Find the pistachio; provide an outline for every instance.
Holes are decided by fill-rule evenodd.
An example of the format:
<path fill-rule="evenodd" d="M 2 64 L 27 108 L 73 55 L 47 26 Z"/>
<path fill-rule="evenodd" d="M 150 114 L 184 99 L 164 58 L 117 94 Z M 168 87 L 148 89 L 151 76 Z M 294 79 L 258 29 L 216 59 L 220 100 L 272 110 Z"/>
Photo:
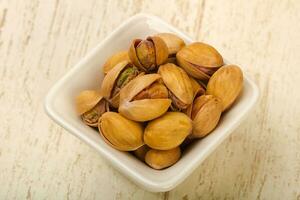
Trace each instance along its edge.
<path fill-rule="evenodd" d="M 131 62 L 141 70 L 145 72 L 150 72 L 156 70 L 157 66 L 158 66 L 166 62 L 168 57 L 168 48 L 164 41 L 160 38 L 156 36 L 151 36 L 153 37 L 149 37 L 145 40 L 137 39 L 133 40 L 128 53 Z"/>
<path fill-rule="evenodd" d="M 144 142 L 150 147 L 154 149 L 163 150 L 168 150 L 176 147 L 180 145 L 189 134 L 192 129 L 192 123 L 190 118 L 186 115 L 180 112 L 168 112 L 160 117 L 148 123 L 145 129 L 144 134 Z"/>
<path fill-rule="evenodd" d="M 145 161 L 145 156 L 147 152 L 148 152 L 150 148 L 146 145 L 144 145 L 140 147 L 134 151 L 134 154 L 139 160 L 144 161 Z"/>
<path fill-rule="evenodd" d="M 168 99 L 167 90 L 163 84 L 159 83 L 160 75 L 156 74 L 147 74 L 138 77 L 131 81 L 125 88 L 121 90 L 120 95 L 120 103 L 119 112 L 124 116 L 129 119 L 136 121 L 148 121 L 156 118 L 160 116 L 165 113 L 168 109 L 171 103 L 171 99 Z"/>
<path fill-rule="evenodd" d="M 123 61 L 123 62 L 118 63 L 114 68 L 110 70 L 104 78 L 101 88 L 101 92 L 106 100 L 110 103 L 112 107 L 117 108 L 118 108 L 119 104 L 119 96 L 120 90 L 128 84 L 128 83 L 139 75 L 139 72 L 137 68 L 127 61 Z"/>
<path fill-rule="evenodd" d="M 143 145 L 143 128 L 142 124 L 127 119 L 118 113 L 112 112 L 106 112 L 101 116 L 99 120 L 98 127 L 100 131 L 100 134 L 106 143 L 110 145 L 116 149 L 123 151 L 132 151 L 137 149 Z"/>
<path fill-rule="evenodd" d="M 189 77 L 183 69 L 171 63 L 166 63 L 168 64 L 161 65 L 159 68 L 158 72 L 161 76 L 163 81 L 169 90 L 171 101 L 172 99 L 172 106 L 174 109 L 179 111 L 185 109 L 192 103 L 193 99 L 193 89 L 192 84 Z"/>
<path fill-rule="evenodd" d="M 107 74 L 108 72 L 109 71 L 115 66 L 119 63 L 125 61 L 129 61 L 128 52 L 126 51 L 121 51 L 119 52 L 118 52 L 114 54 L 110 57 L 107 60 L 103 66 L 103 70 L 104 74 Z"/>
<path fill-rule="evenodd" d="M 221 115 L 222 111 L 222 105 L 219 99 L 218 99 L 212 95 L 202 95 L 195 100 L 193 105 L 191 114 L 191 118 L 193 121 L 193 130 L 191 136 L 190 134 L 190 138 L 201 138 L 205 136 L 213 130 L 216 126 L 217 125 Z"/>
<path fill-rule="evenodd" d="M 152 149 L 147 152 L 145 158 L 145 162 L 151 167 L 155 169 L 163 169 L 168 167 L 176 163 L 179 159 L 181 155 L 181 151 L 179 147 L 174 148 L 169 150 L 158 150 Z"/>
<path fill-rule="evenodd" d="M 222 67 L 211 77 L 211 78 L 208 83 L 207 88 L 207 94 L 211 94 L 217 97 L 221 100 L 223 106 L 222 110 L 224 111 L 228 109 L 234 102 L 242 91 L 243 83 L 243 74 L 241 70 L 238 66 L 234 65 L 226 65 Z"/>
<path fill-rule="evenodd" d="M 185 46 L 185 43 L 181 38 L 174 34 L 170 33 L 158 33 L 160 34 L 156 34 L 156 36 L 161 38 L 166 44 L 167 45 L 169 54 L 169 58 L 171 57 L 175 57 L 177 52 Z"/>
<path fill-rule="evenodd" d="M 176 55 L 177 61 L 177 62 L 187 73 L 195 78 L 202 80 L 208 80 L 211 76 L 217 69 L 223 65 L 223 59 L 222 57 L 216 49 L 209 45 L 204 43 L 196 42 L 183 47 Z"/>
<path fill-rule="evenodd" d="M 90 90 L 85 90 L 80 93 L 76 98 L 76 107 L 77 111 L 82 118 L 84 123 L 90 126 L 97 127 L 98 121 L 101 115 L 107 111 L 108 111 L 108 107 L 107 102 L 103 98 L 98 91 Z"/>

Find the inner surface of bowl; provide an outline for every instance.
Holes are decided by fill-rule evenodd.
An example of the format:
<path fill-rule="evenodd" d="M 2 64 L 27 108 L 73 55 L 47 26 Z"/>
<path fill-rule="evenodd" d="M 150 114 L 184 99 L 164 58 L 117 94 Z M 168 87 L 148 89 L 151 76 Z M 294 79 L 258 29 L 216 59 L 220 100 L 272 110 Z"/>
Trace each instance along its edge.
<path fill-rule="evenodd" d="M 107 38 L 100 44 L 69 72 L 52 88 L 47 97 L 45 105 L 48 113 L 54 120 L 73 134 L 95 148 L 117 168 L 134 181 L 152 191 L 165 191 L 174 187 L 192 172 L 215 148 L 229 134 L 231 130 L 237 126 L 240 121 L 250 109 L 256 100 L 257 96 L 255 92 L 253 83 L 245 78 L 243 92 L 238 100 L 234 105 L 222 118 L 216 129 L 209 135 L 203 139 L 195 142 L 188 150 L 184 152 L 182 157 L 175 165 L 163 170 L 154 170 L 138 160 L 129 153 L 119 151 L 112 148 L 103 141 L 96 130 L 85 125 L 75 111 L 74 98 L 80 91 L 88 89 L 99 89 L 103 78 L 102 67 L 107 58 L 114 53 L 119 51 L 128 49 L 131 41 L 136 38 L 145 38 L 150 35 L 161 32 L 172 32 L 183 38 L 187 44 L 193 41 L 179 31 L 155 17 L 151 17 L 144 15 L 139 15 L 130 19 L 117 29 Z"/>

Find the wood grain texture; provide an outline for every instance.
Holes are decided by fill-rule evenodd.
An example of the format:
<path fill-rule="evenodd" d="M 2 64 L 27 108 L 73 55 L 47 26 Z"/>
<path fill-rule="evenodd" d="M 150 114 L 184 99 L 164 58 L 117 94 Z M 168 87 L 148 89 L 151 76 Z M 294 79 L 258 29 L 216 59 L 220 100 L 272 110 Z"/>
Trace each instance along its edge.
<path fill-rule="evenodd" d="M 163 1 L 159 0 L 149 1 L 127 0 L 120 1 L 78 0 L 0 0 L 0 117 L 0 199 L 183 199 L 300 199 L 300 111 L 298 103 L 300 102 L 300 61 L 299 57 L 300 47 L 300 2 L 296 0 L 266 1 L 255 0 L 251 1 L 237 0 L 201 1 L 195 0 Z M 112 168 L 97 152 L 80 141 L 55 124 L 44 114 L 42 104 L 44 96 L 51 86 L 90 50 L 100 42 L 125 19 L 139 12 L 151 13 L 158 16 L 182 30 L 194 38 L 212 44 L 228 59 L 242 66 L 244 70 L 259 85 L 261 96 L 256 109 L 238 129 L 183 183 L 169 193 L 152 193 L 145 191 L 132 183 Z"/>

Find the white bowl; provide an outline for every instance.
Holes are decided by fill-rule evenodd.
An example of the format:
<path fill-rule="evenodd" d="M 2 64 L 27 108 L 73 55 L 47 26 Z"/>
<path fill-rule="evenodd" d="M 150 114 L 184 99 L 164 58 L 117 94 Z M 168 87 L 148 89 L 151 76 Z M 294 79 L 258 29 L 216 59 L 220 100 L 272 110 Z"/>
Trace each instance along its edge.
<path fill-rule="evenodd" d="M 222 118 L 216 129 L 209 135 L 203 139 L 197 141 L 184 151 L 181 159 L 175 165 L 163 170 L 154 170 L 138 160 L 129 153 L 116 150 L 109 146 L 102 140 L 97 131 L 85 125 L 77 115 L 74 108 L 74 100 L 76 95 L 81 91 L 87 89 L 99 89 L 103 77 L 101 68 L 108 57 L 119 50 L 129 49 L 128 48 L 132 39 L 137 38 L 142 38 L 160 32 L 171 32 L 176 34 L 182 38 L 188 43 L 192 42 L 193 40 L 180 31 L 156 17 L 143 14 L 139 14 L 130 18 L 120 26 L 98 45 L 51 88 L 45 100 L 45 109 L 47 113 L 52 119 L 71 133 L 88 144 L 93 147 L 117 169 L 135 183 L 152 192 L 159 192 L 171 190 L 191 174 L 200 164 L 241 122 L 257 101 L 259 93 L 256 85 L 245 76 L 243 92 L 239 99 L 234 105 Z"/>

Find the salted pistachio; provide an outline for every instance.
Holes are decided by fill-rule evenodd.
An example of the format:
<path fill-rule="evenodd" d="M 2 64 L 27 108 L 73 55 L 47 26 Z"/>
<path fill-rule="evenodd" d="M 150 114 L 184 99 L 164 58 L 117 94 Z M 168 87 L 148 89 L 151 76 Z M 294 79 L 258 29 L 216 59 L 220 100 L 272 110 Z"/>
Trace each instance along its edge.
<path fill-rule="evenodd" d="M 178 65 L 182 67 L 188 74 L 195 78 L 202 80 L 208 80 L 211 76 L 217 69 L 223 65 L 223 59 L 219 52 L 213 47 L 207 44 L 199 42 L 195 42 L 195 43 L 190 44 L 182 48 L 176 55 Z"/>
<path fill-rule="evenodd" d="M 183 113 L 179 112 L 168 112 L 160 117 L 154 120 L 149 122 L 145 129 L 144 134 L 144 142 L 150 147 L 154 149 L 163 150 L 168 150 L 179 146 L 190 133 L 192 129 L 192 121 L 188 116 Z"/>
<path fill-rule="evenodd" d="M 139 160 L 144 161 L 145 161 L 145 156 L 147 152 L 148 152 L 150 148 L 146 145 L 144 145 L 140 147 L 134 151 L 134 154 Z"/>
<path fill-rule="evenodd" d="M 98 127 L 100 131 L 100 134 L 106 143 L 110 145 L 116 149 L 123 151 L 132 151 L 137 149 L 143 145 L 143 128 L 142 124 L 130 120 L 115 112 L 106 112 L 101 116 L 99 120 Z"/>
<path fill-rule="evenodd" d="M 217 125 L 219 121 L 222 111 L 222 105 L 219 99 L 215 97 L 212 95 L 203 95 L 197 98 L 196 98 L 193 104 L 191 115 L 191 119 L 193 120 L 193 129 L 192 134 L 188 137 L 193 138 L 201 138 L 205 136 L 211 132 Z"/>
<path fill-rule="evenodd" d="M 90 126 L 97 127 L 98 121 L 101 115 L 107 111 L 109 110 L 107 102 L 98 91 L 92 90 L 83 90 L 76 98 L 76 107 L 77 113 L 82 116 L 81 117 L 84 123 Z"/>
<path fill-rule="evenodd" d="M 151 167 L 155 169 L 163 169 L 171 166 L 176 163 L 179 159 L 181 155 L 181 151 L 179 147 L 174 148 L 169 150 L 158 150 L 152 149 L 147 152 L 145 158 L 145 162 Z"/>
<path fill-rule="evenodd" d="M 119 52 L 118 52 L 114 54 L 110 57 L 107 60 L 103 66 L 103 70 L 104 74 L 107 74 L 108 72 L 109 71 L 115 66 L 119 63 L 125 61 L 129 61 L 128 52 L 129 51 L 121 51 Z"/>
<path fill-rule="evenodd" d="M 167 64 L 162 65 L 159 67 L 158 74 L 160 74 L 164 83 L 169 90 L 169 95 L 172 101 L 172 110 L 180 111 L 187 108 L 192 102 L 193 100 L 193 89 L 192 84 L 189 77 L 183 69 L 171 63 L 167 63 Z"/>
<path fill-rule="evenodd" d="M 148 121 L 156 118 L 160 116 L 165 113 L 168 109 L 172 101 L 168 97 L 168 91 L 166 87 L 160 82 L 161 76 L 157 74 L 147 74 L 138 77 L 131 81 L 125 88 L 121 90 L 120 95 L 120 101 L 119 112 L 124 116 L 129 119 L 136 121 Z"/>
<path fill-rule="evenodd" d="M 185 46 L 185 42 L 181 38 L 176 35 L 172 33 L 158 33 L 160 34 L 156 34 L 156 36 L 160 37 L 166 44 L 168 48 L 168 57 L 176 57 L 176 53 Z"/>
<path fill-rule="evenodd" d="M 166 62 L 168 57 L 168 48 L 164 41 L 160 38 L 156 36 L 151 36 L 153 37 L 149 37 L 145 40 L 137 39 L 133 40 L 128 53 L 131 62 L 141 70 L 145 72 L 150 72 L 156 70 L 158 66 Z"/>
<path fill-rule="evenodd" d="M 112 107 L 117 108 L 118 108 L 119 104 L 119 96 L 120 90 L 124 87 L 132 80 L 137 77 L 140 73 L 138 69 L 133 65 L 127 61 L 123 61 L 123 62 L 118 63 L 114 68 L 110 70 L 104 78 L 101 87 L 101 92 L 104 98 L 110 103 Z"/>
<path fill-rule="evenodd" d="M 234 65 L 226 65 L 222 67 L 215 73 L 213 75 L 210 79 L 207 86 L 207 94 L 211 94 L 217 97 L 221 100 L 223 106 L 222 110 L 224 111 L 228 109 L 234 102 L 237 98 L 241 92 L 243 87 L 243 75 L 242 71 L 238 66 Z"/>

